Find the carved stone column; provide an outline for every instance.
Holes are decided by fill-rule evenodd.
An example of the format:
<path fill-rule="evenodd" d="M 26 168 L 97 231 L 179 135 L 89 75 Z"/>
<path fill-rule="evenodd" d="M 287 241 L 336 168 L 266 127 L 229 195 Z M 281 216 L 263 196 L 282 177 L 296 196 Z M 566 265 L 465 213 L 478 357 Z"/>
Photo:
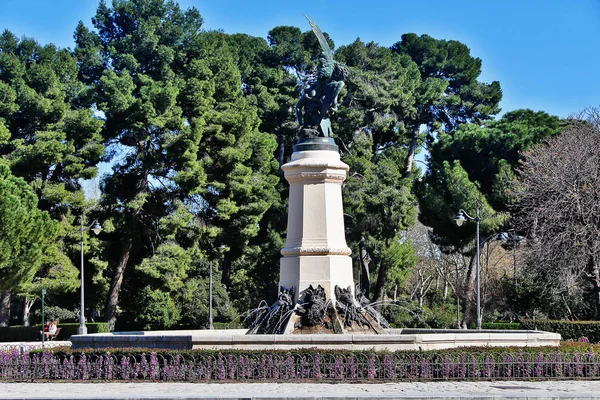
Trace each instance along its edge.
<path fill-rule="evenodd" d="M 280 286 L 287 288 L 294 287 L 296 300 L 301 299 L 305 290 L 310 284 L 314 287 L 321 285 L 324 289 L 328 300 L 335 299 L 335 286 L 354 289 L 350 248 L 346 244 L 345 236 L 341 185 L 346 178 L 349 166 L 341 161 L 337 148 L 331 138 L 318 138 L 296 145 L 290 162 L 281 167 L 290 186 L 286 247 L 281 250 L 283 257 L 280 263 Z"/>

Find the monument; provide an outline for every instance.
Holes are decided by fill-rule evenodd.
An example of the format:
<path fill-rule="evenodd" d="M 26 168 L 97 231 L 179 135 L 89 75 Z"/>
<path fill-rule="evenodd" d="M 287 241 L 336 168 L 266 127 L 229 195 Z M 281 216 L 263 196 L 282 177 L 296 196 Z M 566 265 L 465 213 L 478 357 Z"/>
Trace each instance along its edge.
<path fill-rule="evenodd" d="M 333 140 L 330 117 L 337 110 L 338 98 L 348 74 L 346 67 L 333 60 L 333 54 L 322 32 L 310 18 L 306 17 L 322 48 L 317 69 L 305 83 L 295 111 L 299 127 L 299 139 L 289 163 L 282 166 L 285 178 L 290 184 L 287 236 L 285 246 L 281 251 L 279 293 L 278 300 L 271 306 L 259 307 L 252 314 L 252 324 L 250 330 L 204 330 L 137 332 L 117 332 L 71 336 L 72 348 L 103 348 L 132 347 L 155 348 L 289 350 L 303 348 L 353 350 L 422 350 L 452 348 L 466 346 L 559 346 L 560 334 L 537 331 L 390 329 L 386 321 L 374 310 L 361 292 L 355 291 L 352 269 L 351 250 L 346 244 L 343 218 L 342 185 L 348 173 L 348 166 L 341 161 L 337 146 Z"/>
<path fill-rule="evenodd" d="M 387 323 L 365 300 L 359 301 L 355 293 L 352 267 L 351 250 L 346 244 L 343 215 L 342 184 L 346 178 L 349 167 L 341 161 L 338 148 L 333 139 L 330 117 L 337 110 L 338 98 L 348 76 L 347 68 L 333 59 L 333 54 L 322 31 L 310 18 L 305 16 L 318 40 L 321 50 L 316 71 L 307 79 L 295 109 L 298 125 L 299 139 L 293 150 L 291 161 L 283 166 L 284 175 L 290 186 L 286 246 L 281 250 L 282 256 L 280 267 L 280 292 L 278 302 L 272 307 L 256 314 L 251 333 L 337 333 L 358 332 L 383 334 Z"/>

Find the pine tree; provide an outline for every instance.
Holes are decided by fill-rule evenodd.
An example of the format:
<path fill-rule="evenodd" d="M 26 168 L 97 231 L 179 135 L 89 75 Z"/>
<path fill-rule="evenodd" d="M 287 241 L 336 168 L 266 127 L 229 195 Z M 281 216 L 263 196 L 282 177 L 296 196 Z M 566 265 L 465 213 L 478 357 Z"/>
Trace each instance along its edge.
<path fill-rule="evenodd" d="M 223 281 L 232 282 L 232 260 L 241 260 L 247 240 L 256 235 L 258 222 L 271 203 L 271 193 L 277 177 L 272 174 L 276 166 L 272 156 L 275 146 L 273 136 L 259 132 L 256 108 L 242 96 L 240 75 L 225 37 L 222 33 L 201 31 L 202 19 L 194 7 L 183 12 L 174 2 L 132 0 L 114 3 L 112 8 L 101 2 L 93 22 L 97 32 L 91 32 L 80 23 L 76 32 L 77 49 L 84 78 L 95 90 L 95 102 L 106 118 L 103 135 L 113 151 L 113 173 L 104 179 L 102 204 L 115 228 L 111 240 L 117 255 L 110 263 L 112 281 L 106 304 L 105 317 L 113 328 L 127 264 L 138 264 L 155 253 L 163 242 L 158 228 L 161 220 L 173 212 L 182 200 L 209 229 L 205 233 L 208 237 L 196 239 L 208 246 L 203 251 L 210 254 L 211 248 L 223 244 L 229 248 L 223 266 Z"/>
<path fill-rule="evenodd" d="M 0 37 L 0 158 L 9 165 L 12 173 L 28 182 L 38 198 L 37 205 L 39 209 L 48 211 L 50 216 L 60 223 L 56 245 L 48 250 L 35 282 L 22 282 L 17 293 L 24 301 L 24 319 L 26 324 L 29 309 L 41 286 L 55 293 L 74 290 L 78 285 L 78 272 L 69 258 L 69 254 L 74 255 L 70 246 L 79 240 L 76 216 L 82 213 L 85 203 L 81 180 L 92 178 L 97 174 L 97 165 L 104 153 L 100 131 L 102 122 L 94 116 L 86 101 L 86 88 L 78 79 L 78 71 L 75 59 L 67 50 L 57 48 L 53 45 L 41 45 L 31 38 L 18 39 L 8 31 L 4 31 Z M 6 293 L 4 299 L 10 297 L 10 293 Z"/>

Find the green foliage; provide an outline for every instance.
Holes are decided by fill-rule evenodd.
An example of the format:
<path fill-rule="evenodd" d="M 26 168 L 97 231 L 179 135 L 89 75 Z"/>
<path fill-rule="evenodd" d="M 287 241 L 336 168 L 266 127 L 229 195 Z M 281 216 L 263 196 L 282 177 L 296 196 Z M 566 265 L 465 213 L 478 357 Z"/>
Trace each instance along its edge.
<path fill-rule="evenodd" d="M 418 189 L 420 196 L 421 213 L 420 217 L 426 225 L 433 227 L 434 236 L 439 243 L 460 248 L 473 241 L 475 230 L 474 224 L 467 224 L 459 229 L 455 225 L 453 219 L 459 209 L 464 209 L 473 216 L 477 205 L 481 204 L 481 223 L 482 235 L 489 235 L 497 231 L 507 219 L 500 212 L 506 212 L 513 201 L 508 193 L 512 186 L 520 157 L 519 152 L 544 139 L 557 134 L 560 128 L 559 119 L 542 112 L 535 112 L 528 110 L 518 110 L 505 114 L 499 121 L 491 121 L 483 125 L 468 124 L 460 125 L 456 131 L 450 134 L 442 133 L 431 149 L 430 168 Z"/>
<path fill-rule="evenodd" d="M 425 309 L 424 314 L 425 320 L 428 326 L 432 328 L 446 329 L 455 328 L 457 323 L 457 318 L 456 320 L 457 312 L 457 308 L 456 304 L 450 303 L 445 304 L 437 304 Z"/>
<path fill-rule="evenodd" d="M 53 45 L 41 45 L 31 38 L 20 39 L 5 30 L 0 37 L 0 164 L 8 165 L 14 175 L 23 178 L 29 185 L 37 199 L 35 207 L 45 212 L 55 221 L 51 230 L 41 227 L 35 233 L 47 237 L 48 245 L 43 239 L 35 239 L 36 243 L 29 246 L 28 253 L 40 252 L 33 262 L 22 262 L 20 272 L 12 275 L 16 279 L 4 281 L 14 294 L 27 301 L 38 297 L 42 287 L 57 293 L 74 291 L 78 286 L 78 270 L 73 266 L 70 256 L 79 255 L 69 245 L 79 242 L 72 224 L 79 225 L 71 213 L 80 213 L 86 204 L 80 180 L 96 177 L 97 166 L 105 152 L 100 133 L 103 122 L 95 116 L 85 95 L 86 87 L 79 80 L 76 60 L 67 49 L 58 49 Z M 22 229 L 27 229 L 27 221 L 23 219 Z M 15 234 L 19 230 L 10 228 Z M 35 219 L 36 212 L 30 216 Z"/>
<path fill-rule="evenodd" d="M 169 0 L 100 2 L 91 29 L 81 23 L 76 27 L 74 52 L 15 36 L 6 30 L 0 37 L 0 163 L 30 187 L 28 196 L 7 196 L 0 181 L 0 273 L 5 277 L 0 284 L 31 303 L 43 287 L 57 297 L 57 307 L 70 310 L 77 303 L 73 296 L 57 296 L 79 287 L 78 272 L 72 261 L 79 258 L 79 215 L 87 211 L 86 223 L 97 217 L 105 228 L 101 237 L 85 236 L 86 305 L 105 309 L 111 324 L 118 313 L 126 326 L 165 327 L 201 327 L 207 325 L 209 265 L 213 270 L 214 319 L 225 321 L 265 300 L 271 303 L 276 295 L 280 253 L 285 237 L 288 187 L 277 169 L 290 156 L 297 129 L 294 112 L 299 82 L 313 72 L 320 49 L 314 33 L 289 26 L 274 27 L 266 39 L 244 35 L 202 30 L 203 19 L 195 8 L 184 10 Z M 493 122 L 502 95 L 499 82 L 479 83 L 482 61 L 472 56 L 466 44 L 407 33 L 391 48 L 357 40 L 336 50 L 335 58 L 351 70 L 337 114 L 332 116 L 333 130 L 350 173 L 343 187 L 345 223 L 348 243 L 357 258 L 362 239 L 370 260 L 371 284 L 369 298 L 381 300 L 398 286 L 401 290 L 418 259 L 406 233 L 414 224 L 418 212 L 442 250 L 474 254 L 475 223 L 457 228 L 452 219 L 460 207 L 471 213 L 480 205 L 483 238 L 505 227 L 508 209 L 514 205 L 513 187 L 521 152 L 559 132 L 559 119 L 542 112 L 516 110 Z M 545 295 L 524 281 L 509 307 L 521 316 L 534 309 L 550 313 L 558 304 L 540 301 Z M 431 300 L 422 311 L 400 317 L 414 325 L 448 326 L 455 317 L 450 308 Z M 113 170 L 102 178 L 99 204 L 86 203 L 80 181 L 96 177 L 99 161 L 111 162 Z M 412 158 L 425 141 L 430 148 L 429 170 L 421 181 L 411 180 Z"/>
<path fill-rule="evenodd" d="M 241 322 L 237 321 L 233 321 L 231 322 L 215 322 L 214 321 L 213 326 L 215 330 L 232 329 L 245 329 L 244 325 Z"/>
<path fill-rule="evenodd" d="M 387 290 L 389 291 L 394 286 L 403 287 L 406 279 L 411 268 L 417 264 L 417 258 L 415 250 L 411 242 L 409 241 L 400 242 L 400 240 L 393 240 L 388 247 L 383 250 L 381 257 L 381 261 L 384 265 L 388 265 Z"/>
<path fill-rule="evenodd" d="M 175 303 L 168 293 L 157 289 L 152 289 L 149 287 L 145 287 L 140 295 L 140 301 L 138 319 L 143 325 L 144 329 L 149 330 L 160 330 L 168 328 L 177 323 L 181 317 L 180 312 Z"/>
<path fill-rule="evenodd" d="M 85 87 L 78 79 L 78 71 L 75 59 L 66 49 L 58 49 L 53 45 L 42 46 L 30 38 L 18 39 L 7 30 L 0 37 L 0 121 L 5 137 L 7 129 L 9 137 L 0 144 L 0 156 L 9 160 L 13 173 L 31 183 L 37 181 L 36 185 L 41 208 L 53 212 L 61 211 L 54 208 L 66 203 L 81 206 L 83 198 L 76 195 L 81 189 L 78 179 L 88 179 L 96 176 L 96 165 L 104 154 L 100 130 L 103 122 L 94 117 L 92 109 L 79 109 Z"/>
<path fill-rule="evenodd" d="M 577 341 L 583 337 L 588 339 L 592 343 L 600 343 L 600 322 L 596 321 L 579 321 L 557 320 L 535 320 L 523 319 L 519 321 L 522 329 L 531 330 L 536 330 L 560 333 L 562 340 L 572 340 Z"/>
<path fill-rule="evenodd" d="M 392 46 L 392 51 L 399 54 L 407 55 L 417 64 L 421 77 L 421 81 L 417 91 L 417 97 L 410 125 L 417 128 L 421 124 L 426 124 L 431 132 L 437 131 L 443 126 L 444 130 L 449 131 L 455 130 L 462 123 L 479 123 L 490 118 L 500 110 L 498 106 L 502 95 L 499 83 L 484 84 L 477 81 L 481 71 L 481 59 L 472 57 L 467 46 L 455 40 L 438 40 L 426 35 L 418 36 L 412 33 L 402 35 L 402 40 Z"/>
<path fill-rule="evenodd" d="M 140 294 L 136 295 L 136 303 L 141 305 L 135 315 L 136 322 L 145 329 L 166 329 L 177 325 L 182 327 L 197 328 L 208 326 L 209 267 L 213 267 L 213 309 L 214 319 L 224 321 L 231 320 L 231 311 L 227 292 L 221 283 L 221 275 L 214 262 L 206 261 L 206 258 L 197 247 L 185 249 L 173 242 L 164 242 L 157 250 L 154 256 L 144 259 L 140 265 L 136 266 L 136 272 L 145 284 Z"/>
<path fill-rule="evenodd" d="M 242 93 L 242 76 L 235 62 L 241 59 L 225 34 L 201 30 L 202 19 L 194 7 L 183 12 L 174 2 L 130 0 L 108 5 L 102 1 L 94 19 L 95 33 L 80 24 L 75 35 L 84 80 L 93 90 L 90 94 L 106 117 L 103 134 L 121 160 L 113 166 L 113 173 L 104 179 L 102 205 L 115 228 L 108 236 L 111 246 L 124 248 L 109 261 L 104 278 L 113 282 L 108 294 L 106 317 L 114 322 L 121 284 L 135 286 L 129 273 L 123 277 L 127 264 L 140 265 L 139 273 L 149 278 L 166 271 L 178 286 L 186 275 L 187 264 L 161 247 L 167 240 L 185 240 L 177 251 L 183 255 L 196 243 L 202 243 L 204 256 L 217 257 L 208 249 L 225 243 L 228 250 L 223 267 L 222 280 L 230 287 L 232 271 L 249 269 L 243 258 L 248 241 L 258 234 L 261 218 L 274 201 L 277 164 L 272 155 L 277 144 L 272 136 L 258 130 L 259 122 L 255 100 Z M 176 225 L 168 226 L 170 238 L 162 239 L 158 221 Z M 193 213 L 194 221 L 186 218 L 184 208 Z M 168 265 L 160 266 L 163 260 L 171 260 Z M 160 248 L 162 254 L 153 254 Z"/>
<path fill-rule="evenodd" d="M 44 317 L 46 321 L 51 321 L 55 320 L 60 323 L 68 321 L 74 322 L 78 320 L 79 313 L 78 312 L 63 308 L 59 306 L 45 306 L 44 313 Z M 37 322 L 41 322 L 41 308 L 35 310 L 34 315 Z"/>
<path fill-rule="evenodd" d="M 38 200 L 30 186 L 22 179 L 13 176 L 6 165 L 0 165 L 0 227 L 0 274 L 4 277 L 0 282 L 0 290 L 14 290 L 30 283 L 35 275 L 43 265 L 45 252 L 54 245 L 57 233 L 57 224 L 51 220 L 47 212 L 40 211 L 37 207 Z"/>
<path fill-rule="evenodd" d="M 94 349 L 71 349 L 67 347 L 55 347 L 44 350 L 59 356 L 84 355 L 104 355 L 109 354 L 115 356 L 148 355 L 155 352 L 158 357 L 164 357 L 168 359 L 177 355 L 203 357 L 207 359 L 222 357 L 226 360 L 229 356 L 236 357 L 256 357 L 260 359 L 262 355 L 267 358 L 272 355 L 297 357 L 299 360 L 303 357 L 311 359 L 317 354 L 323 359 L 333 359 L 337 356 L 395 356 L 406 357 L 409 361 L 412 356 L 426 355 L 432 359 L 446 355 L 462 355 L 466 353 L 472 353 L 487 356 L 500 356 L 505 355 L 509 352 L 514 352 L 519 355 L 531 355 L 535 356 L 560 353 L 566 355 L 591 352 L 597 354 L 600 350 L 600 345 L 580 342 L 561 342 L 558 347 L 469 347 L 460 347 L 452 349 L 432 350 L 400 350 L 396 351 L 354 350 L 298 349 L 293 351 L 285 350 L 250 350 L 228 349 L 213 350 L 199 349 L 192 350 L 172 349 L 118 348 Z"/>
<path fill-rule="evenodd" d="M 433 236 L 440 243 L 444 245 L 452 245 L 459 248 L 472 244 L 476 228 L 475 223 L 467 224 L 459 228 L 455 224 L 454 218 L 459 209 L 465 209 L 471 216 L 475 217 L 475 210 L 479 206 L 481 220 L 480 224 L 481 234 L 485 236 L 492 234 L 505 222 L 506 216 L 495 212 L 479 189 L 478 184 L 471 181 L 468 174 L 461 165 L 459 159 L 453 162 L 443 161 L 439 170 L 429 170 L 424 183 L 419 188 L 422 195 L 420 199 L 422 212 L 420 216 L 424 224 L 433 227 Z"/>
<path fill-rule="evenodd" d="M 192 259 L 190 254 L 175 242 L 166 242 L 161 244 L 153 256 L 145 259 L 135 268 L 140 272 L 159 281 L 158 285 L 166 291 L 171 292 L 175 292 L 183 288 Z"/>
<path fill-rule="evenodd" d="M 403 302 L 399 301 L 384 306 L 382 311 L 384 316 L 393 328 L 423 328 L 448 329 L 456 327 L 456 304 L 435 304 L 430 307 L 424 305 L 420 308 L 416 302 Z"/>
<path fill-rule="evenodd" d="M 462 166 L 468 174 L 470 180 L 477 183 L 479 190 L 483 193 L 494 208 L 499 211 L 505 211 L 512 202 L 507 193 L 515 175 L 515 171 L 522 157 L 521 152 L 528 150 L 534 144 L 539 143 L 544 139 L 558 134 L 561 126 L 558 117 L 551 116 L 544 112 L 534 112 L 530 110 L 517 110 L 505 114 L 501 119 L 488 122 L 484 125 L 469 124 L 461 125 L 453 134 L 441 134 L 432 149 L 432 164 L 436 169 L 444 161 L 459 160 Z"/>
<path fill-rule="evenodd" d="M 526 329 L 520 324 L 522 323 L 514 322 L 482 322 L 482 329 L 503 330 L 515 330 Z"/>
<path fill-rule="evenodd" d="M 412 106 L 414 99 L 414 90 L 418 82 L 419 76 L 417 67 L 408 57 L 395 54 L 391 51 L 374 43 L 365 43 L 358 40 L 348 46 L 342 46 L 336 53 L 336 57 L 347 64 L 350 72 L 347 91 L 334 123 L 333 131 L 338 137 L 343 152 L 343 159 L 350 167 L 350 173 L 343 188 L 345 221 L 349 244 L 354 250 L 353 254 L 361 254 L 357 251 L 362 238 L 371 261 L 371 270 L 378 277 L 372 281 L 372 298 L 383 300 L 386 288 L 392 285 L 390 279 L 400 282 L 407 269 L 414 265 L 415 260 L 408 248 L 410 244 L 400 244 L 401 232 L 413 225 L 416 218 L 416 200 L 412 192 L 412 181 L 404 177 L 404 161 L 407 155 L 405 148 L 408 141 L 402 119 L 405 108 Z"/>

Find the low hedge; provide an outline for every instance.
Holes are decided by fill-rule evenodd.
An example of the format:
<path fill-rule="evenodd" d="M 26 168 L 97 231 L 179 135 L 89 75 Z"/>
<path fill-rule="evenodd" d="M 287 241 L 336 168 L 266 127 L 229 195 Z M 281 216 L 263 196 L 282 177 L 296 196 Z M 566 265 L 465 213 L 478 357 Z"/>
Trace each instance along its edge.
<path fill-rule="evenodd" d="M 482 325 L 482 329 L 506 330 L 518 330 L 523 329 L 520 323 L 510 322 L 483 322 Z"/>
<path fill-rule="evenodd" d="M 538 330 L 559 333 L 563 340 L 573 340 L 577 341 L 584 337 L 591 342 L 596 343 L 600 342 L 600 321 L 579 321 L 557 320 L 520 320 L 522 329 L 531 330 Z"/>
<path fill-rule="evenodd" d="M 42 325 L 35 325 L 33 326 L 18 326 L 4 327 L 0 328 L 0 342 L 34 341 L 41 341 L 40 331 L 42 330 Z M 56 339 L 57 340 L 69 340 L 71 336 L 76 334 L 80 323 L 66 323 L 57 325 L 61 328 L 60 333 Z M 109 332 L 108 322 L 95 322 L 93 323 L 85 323 L 89 333 L 100 333 Z"/>
<path fill-rule="evenodd" d="M 600 346 L 587 343 L 566 343 L 557 348 L 461 348 L 449 350 L 384 352 L 313 349 L 290 351 L 272 351 L 226 350 L 220 351 L 198 350 L 116 349 L 78 351 L 62 348 L 20 353 L 17 349 L 0 353 L 0 381 L 62 380 L 93 381 L 180 381 L 199 382 L 216 381 L 245 382 L 260 381 L 289 382 L 340 381 L 350 382 L 387 381 L 477 380 L 600 379 Z"/>

